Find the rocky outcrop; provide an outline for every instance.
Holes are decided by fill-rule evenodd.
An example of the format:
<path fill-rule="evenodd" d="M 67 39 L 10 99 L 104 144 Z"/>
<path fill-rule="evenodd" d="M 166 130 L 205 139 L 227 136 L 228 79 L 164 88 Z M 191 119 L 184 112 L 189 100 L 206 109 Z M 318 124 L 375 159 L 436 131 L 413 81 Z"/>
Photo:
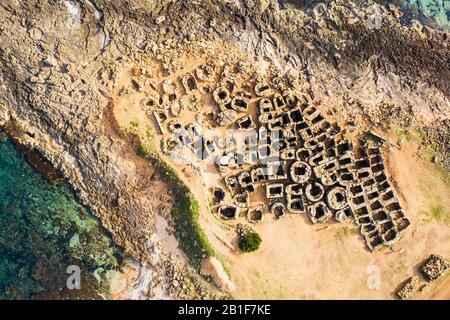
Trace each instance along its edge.
<path fill-rule="evenodd" d="M 213 257 L 208 258 L 203 260 L 201 266 L 202 270 L 202 274 L 206 275 L 211 277 L 216 284 L 223 289 L 227 291 L 231 292 L 235 290 L 235 286 L 233 282 L 229 278 L 222 265 L 217 259 Z"/>
<path fill-rule="evenodd" d="M 440 164 L 449 171 L 450 169 L 450 119 L 446 119 L 433 125 L 428 125 L 419 129 L 424 139 L 425 144 L 429 146 L 436 151 L 433 161 Z"/>
<path fill-rule="evenodd" d="M 440 277 L 444 275 L 446 271 L 450 268 L 450 262 L 444 258 L 438 255 L 431 255 L 420 268 L 421 271 L 428 281 L 433 281 Z"/>
<path fill-rule="evenodd" d="M 421 283 L 418 277 L 414 276 L 409 279 L 406 282 L 403 286 L 397 293 L 398 296 L 403 300 L 407 299 L 413 296 L 419 289 L 421 285 Z"/>

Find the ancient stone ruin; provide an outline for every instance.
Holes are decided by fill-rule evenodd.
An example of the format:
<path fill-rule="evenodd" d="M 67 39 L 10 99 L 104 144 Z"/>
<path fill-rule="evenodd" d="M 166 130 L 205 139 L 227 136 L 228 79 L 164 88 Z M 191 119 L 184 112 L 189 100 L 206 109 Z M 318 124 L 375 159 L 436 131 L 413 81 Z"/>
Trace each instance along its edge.
<path fill-rule="evenodd" d="M 421 271 L 425 278 L 429 281 L 433 281 L 445 274 L 445 273 L 450 267 L 450 262 L 444 258 L 438 255 L 431 255 L 423 264 L 420 268 Z"/>
<path fill-rule="evenodd" d="M 398 296 L 403 300 L 407 299 L 413 296 L 419 289 L 421 285 L 421 283 L 418 277 L 416 276 L 412 276 L 414 277 L 409 278 L 404 285 L 397 293 Z"/>
<path fill-rule="evenodd" d="M 156 100 L 142 104 L 146 112 L 153 116 L 161 133 L 171 133 L 163 138 L 163 150 L 174 157 L 182 150 L 192 152 L 199 161 L 212 159 L 218 172 L 223 177 L 223 187 L 211 189 L 212 209 L 223 219 L 237 219 L 242 216 L 252 223 L 262 223 L 268 214 L 278 219 L 290 214 L 307 214 L 312 223 L 324 223 L 333 218 L 338 222 L 353 221 L 357 224 L 370 250 L 375 250 L 385 245 L 389 246 L 399 240 L 402 233 L 410 224 L 402 209 L 397 196 L 389 181 L 383 162 L 381 151 L 378 147 L 371 147 L 360 141 L 353 142 L 345 139 L 338 124 L 328 122 L 312 102 L 308 95 L 293 91 L 292 87 L 279 79 L 261 80 L 260 76 L 253 79 L 253 87 L 247 85 L 240 91 L 229 66 L 222 67 L 212 64 L 204 64 L 181 76 L 176 87 L 175 82 L 165 82 L 167 88 Z M 195 122 L 181 123 L 178 117 L 186 108 L 186 103 L 180 100 L 185 95 L 191 95 L 190 100 L 198 100 L 195 95 L 210 95 L 214 110 L 208 123 L 210 129 L 235 129 L 238 135 L 209 137 L 202 133 L 202 127 Z M 189 108 L 200 113 L 194 102 Z M 244 136 L 244 143 L 238 146 L 238 138 Z M 168 110 L 177 109 L 169 115 Z M 263 198 L 254 196 L 263 193 Z"/>
<path fill-rule="evenodd" d="M 438 255 L 432 254 L 429 258 L 425 260 L 419 268 L 422 276 L 423 280 L 430 282 L 434 281 L 440 277 L 442 277 L 450 267 L 450 262 L 446 259 Z M 418 276 L 413 276 L 407 280 L 397 292 L 400 299 L 407 299 L 411 297 L 418 292 L 422 291 L 423 288 L 427 286 L 426 282 L 420 280 Z"/>

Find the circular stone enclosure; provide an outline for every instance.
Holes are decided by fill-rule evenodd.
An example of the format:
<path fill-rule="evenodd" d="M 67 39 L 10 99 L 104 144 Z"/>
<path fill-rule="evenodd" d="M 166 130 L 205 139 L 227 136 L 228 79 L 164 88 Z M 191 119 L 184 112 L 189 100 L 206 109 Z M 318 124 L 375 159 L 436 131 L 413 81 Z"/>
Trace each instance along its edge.
<path fill-rule="evenodd" d="M 321 184 L 317 182 L 313 182 L 313 183 L 308 184 L 305 189 L 305 195 L 308 200 L 312 202 L 316 202 L 323 198 L 324 192 L 324 188 Z"/>
<path fill-rule="evenodd" d="M 290 174 L 293 181 L 297 183 L 304 183 L 310 179 L 311 175 L 311 170 L 310 166 L 306 163 L 301 161 L 297 161 L 292 164 L 292 165 L 290 169 Z"/>
<path fill-rule="evenodd" d="M 331 188 L 327 193 L 326 198 L 326 202 L 329 208 L 333 209 L 334 210 L 339 210 L 344 208 L 347 204 L 347 192 L 345 188 L 338 186 Z"/>

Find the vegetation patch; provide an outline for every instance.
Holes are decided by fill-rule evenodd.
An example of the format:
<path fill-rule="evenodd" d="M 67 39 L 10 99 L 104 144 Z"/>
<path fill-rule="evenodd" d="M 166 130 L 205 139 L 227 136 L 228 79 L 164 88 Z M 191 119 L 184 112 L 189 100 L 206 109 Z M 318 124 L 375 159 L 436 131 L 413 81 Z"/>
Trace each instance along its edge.
<path fill-rule="evenodd" d="M 393 269 L 394 273 L 397 277 L 404 277 L 408 275 L 408 268 L 404 261 L 394 261 L 389 263 L 389 267 Z"/>
<path fill-rule="evenodd" d="M 431 141 L 427 140 L 423 132 L 420 131 L 419 142 L 423 149 L 423 156 L 425 160 L 430 162 L 435 166 L 437 171 L 442 179 L 446 185 L 450 186 L 450 171 L 448 170 L 448 166 L 446 166 L 446 158 L 448 160 L 447 153 L 441 150 L 437 151 L 432 145 Z"/>
<path fill-rule="evenodd" d="M 419 212 L 419 216 L 420 215 L 424 218 L 424 222 L 428 222 L 432 220 L 434 220 L 438 222 L 439 223 L 443 223 L 447 225 L 450 225 L 450 212 L 446 211 L 445 207 L 441 204 L 437 204 L 430 208 L 430 210 L 424 210 Z"/>
<path fill-rule="evenodd" d="M 149 143 L 153 143 L 155 135 L 154 136 L 154 132 L 153 129 L 149 126 L 148 125 L 146 129 L 146 133 L 145 137 Z"/>
<path fill-rule="evenodd" d="M 346 237 L 350 236 L 354 236 L 358 234 L 358 232 L 357 228 L 351 228 L 347 226 L 345 226 L 338 230 L 338 234 L 341 236 Z"/>
<path fill-rule="evenodd" d="M 139 156 L 146 158 L 149 158 L 151 156 L 151 152 L 143 145 L 140 145 L 138 148 L 137 152 Z"/>
<path fill-rule="evenodd" d="M 136 119 L 134 119 L 130 121 L 130 124 L 128 130 L 131 134 L 138 135 L 139 133 L 139 121 Z"/>
<path fill-rule="evenodd" d="M 212 246 L 209 242 L 206 235 L 202 229 L 199 222 L 200 212 L 200 207 L 198 202 L 179 176 L 174 169 L 169 166 L 159 155 L 157 152 L 150 151 L 141 145 L 139 150 L 143 149 L 142 155 L 150 159 L 155 169 L 160 175 L 162 180 L 168 184 L 172 191 L 174 199 L 172 214 L 176 224 L 176 233 L 182 248 L 187 255 L 194 266 L 199 270 L 202 258 L 216 255 Z"/>
<path fill-rule="evenodd" d="M 240 238 L 239 243 L 239 248 L 243 251 L 247 252 L 251 252 L 255 251 L 259 248 L 262 241 L 261 236 L 260 238 L 259 234 L 254 231 L 251 231 L 244 236 Z"/>
<path fill-rule="evenodd" d="M 411 133 L 407 130 L 403 128 L 399 127 L 396 127 L 394 131 L 395 133 L 398 137 L 403 139 L 407 142 L 411 142 L 413 138 Z"/>

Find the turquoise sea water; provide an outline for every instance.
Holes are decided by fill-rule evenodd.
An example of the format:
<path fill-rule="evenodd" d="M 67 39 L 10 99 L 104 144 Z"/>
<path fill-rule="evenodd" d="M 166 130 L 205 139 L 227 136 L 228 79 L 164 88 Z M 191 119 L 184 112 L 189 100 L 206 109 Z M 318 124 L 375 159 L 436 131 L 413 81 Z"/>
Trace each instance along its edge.
<path fill-rule="evenodd" d="M 450 0 L 392 0 L 390 1 L 379 1 L 385 3 L 396 3 L 403 9 L 404 15 L 403 19 L 407 24 L 412 18 L 420 21 L 426 25 L 428 25 L 432 27 L 450 30 Z"/>
<path fill-rule="evenodd" d="M 450 0 L 374 0 L 377 2 L 386 6 L 392 3 L 397 4 L 402 10 L 404 14 L 401 20 L 403 23 L 408 24 L 414 19 L 419 21 L 425 25 L 435 28 L 450 30 Z M 303 9 L 311 8 L 312 7 L 319 2 L 324 3 L 329 3 L 330 0 L 319 1 L 315 0 L 284 0 L 285 3 L 291 3 Z"/>
<path fill-rule="evenodd" d="M 122 253 L 112 242 L 96 218 L 78 203 L 73 193 L 65 184 L 48 182 L 35 168 L 25 161 L 24 157 L 4 134 L 0 132 L 0 299 L 32 299 L 103 298 L 108 290 L 108 279 L 110 271 L 116 269 L 122 260 Z M 78 265 L 81 270 L 81 289 L 69 290 L 66 285 L 67 278 L 71 275 L 66 272 L 68 265 Z"/>

